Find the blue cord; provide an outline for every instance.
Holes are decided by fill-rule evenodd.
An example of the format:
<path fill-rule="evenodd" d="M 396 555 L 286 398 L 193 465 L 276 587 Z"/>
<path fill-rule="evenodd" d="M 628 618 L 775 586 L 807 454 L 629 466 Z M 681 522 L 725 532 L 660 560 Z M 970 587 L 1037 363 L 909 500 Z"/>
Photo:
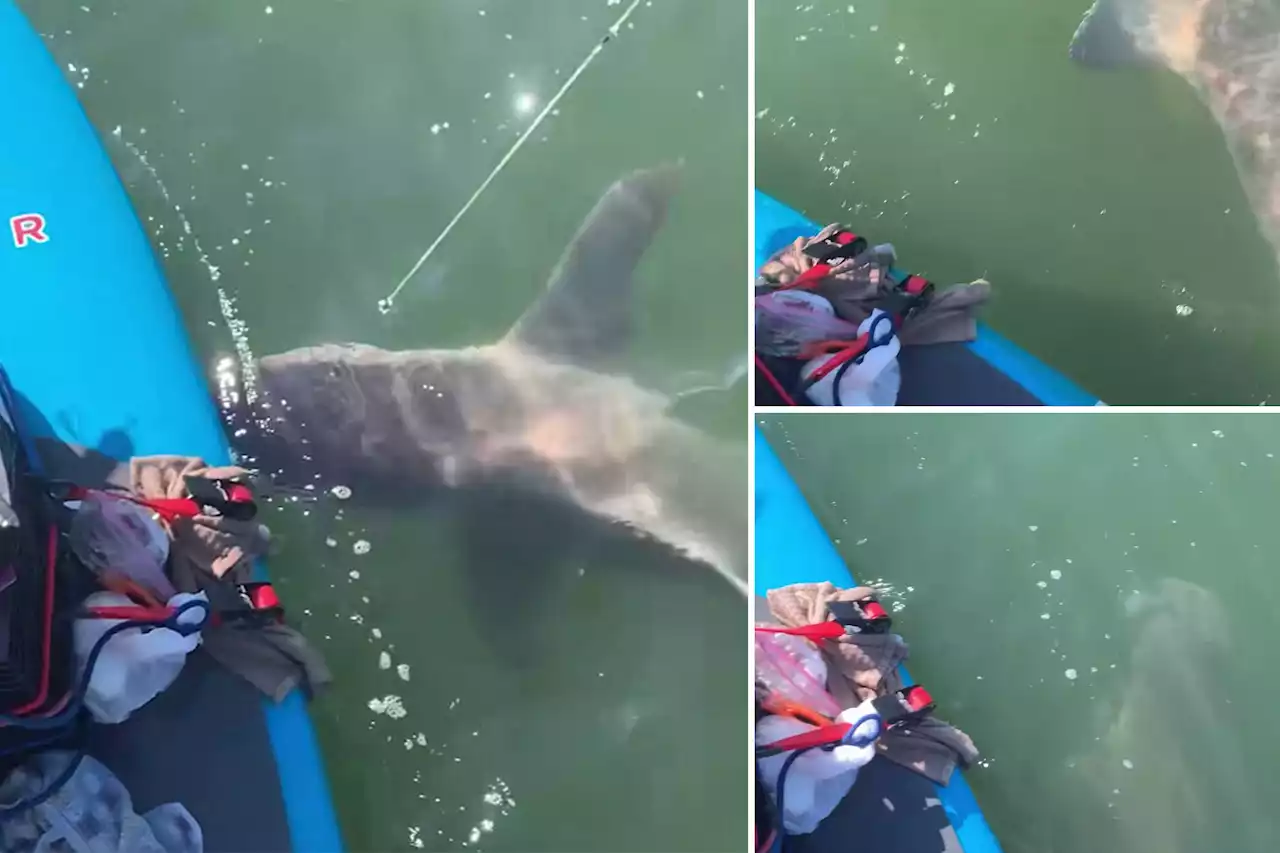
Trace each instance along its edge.
<path fill-rule="evenodd" d="M 857 747 L 867 747 L 874 743 L 882 733 L 883 727 L 882 719 L 878 713 L 866 714 L 854 722 L 842 740 L 842 745 L 849 745 Z M 857 735 L 858 730 L 867 722 L 874 722 L 875 726 L 874 732 L 869 735 Z"/>
<path fill-rule="evenodd" d="M 0 723 L 28 730 L 39 731 L 61 728 L 76 718 L 82 709 L 90 680 L 99 655 L 111 637 L 125 630 L 133 628 L 168 628 L 183 636 L 188 636 L 201 630 L 210 619 L 211 609 L 208 602 L 196 599 L 182 604 L 162 622 L 127 620 L 111 626 L 98 638 L 86 659 L 84 670 L 67 706 L 56 714 L 42 718 L 17 717 L 0 714 Z M 44 803 L 69 782 L 85 756 L 85 749 L 77 750 L 68 765 L 40 792 L 10 805 L 0 805 L 0 816 L 9 817 Z M 196 623 L 183 623 L 180 618 L 186 613 L 196 609 L 204 610 L 204 617 Z M 54 737 L 37 746 L 48 746 L 58 739 Z M 32 745 L 27 743 L 23 749 L 30 749 Z"/>
<path fill-rule="evenodd" d="M 779 773 L 775 798 L 778 816 L 778 852 L 783 853 L 786 838 L 784 800 L 785 778 L 791 766 L 800 755 L 814 749 L 832 750 L 839 745 L 849 745 L 857 747 L 867 747 L 874 743 L 883 731 L 883 723 L 879 714 L 873 713 L 859 718 L 846 733 L 839 744 L 806 747 L 793 751 L 784 761 Z M 874 734 L 866 735 L 857 735 L 858 730 L 867 722 L 875 722 Z"/>

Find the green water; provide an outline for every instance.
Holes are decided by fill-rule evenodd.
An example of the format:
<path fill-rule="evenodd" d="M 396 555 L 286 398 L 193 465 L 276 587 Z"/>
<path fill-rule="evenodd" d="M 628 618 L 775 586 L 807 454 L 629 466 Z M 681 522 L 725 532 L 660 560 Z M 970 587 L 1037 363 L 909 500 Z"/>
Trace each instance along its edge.
<path fill-rule="evenodd" d="M 762 0 L 757 5 L 757 185 L 820 221 L 847 221 L 878 240 L 893 241 L 905 266 L 943 282 L 989 278 L 996 293 L 983 315 L 993 326 L 1112 404 L 1256 404 L 1275 400 L 1280 389 L 1280 283 L 1273 249 L 1260 237 L 1220 130 L 1187 83 L 1167 71 L 1088 72 L 1068 59 L 1067 46 L 1089 0 L 937 2 L 933 0 L 820 0 L 803 4 Z"/>
<path fill-rule="evenodd" d="M 559 253 L 606 185 L 632 169 L 684 159 L 684 183 L 674 211 L 640 271 L 634 374 L 655 386 L 688 371 L 723 375 L 742 358 L 746 264 L 746 6 L 743 2 L 652 0 L 639 6 L 385 314 L 378 306 L 627 7 L 612 0 L 226 0 L 24 0 L 25 8 L 79 93 L 151 234 L 200 356 L 209 365 L 228 353 L 265 354 L 305 344 L 352 339 L 391 348 L 460 346 L 497 339 L 541 289 Z M 348 504 L 287 505 L 269 518 L 281 542 L 271 566 L 295 622 L 326 651 L 338 681 L 313 708 L 346 840 L 352 849 L 625 850 L 737 850 L 746 821 L 741 601 L 707 571 L 623 541 L 577 549 L 577 519 L 532 517 L 515 501 L 481 519 L 449 499 L 394 511 L 361 506 L 358 495 Z M 745 391 L 741 384 L 684 403 L 681 415 L 745 451 Z M 370 709 L 390 696 L 403 703 L 403 718 Z"/>
<path fill-rule="evenodd" d="M 1274 851 L 1280 840 L 1274 813 L 1280 790 L 1275 770 L 1280 744 L 1273 722 L 1280 691 L 1270 676 L 1280 635 L 1274 616 L 1280 597 L 1274 566 L 1280 538 L 1274 519 L 1274 485 L 1280 470 L 1280 431 L 1271 418 L 1249 414 L 981 415 L 902 415 L 885 417 L 771 416 L 760 419 L 767 439 L 794 477 L 855 576 L 880 584 L 911 647 L 911 671 L 938 699 L 942 715 L 974 736 L 984 758 L 968 775 L 990 823 L 1009 853 L 1088 851 L 1159 853 Z"/>

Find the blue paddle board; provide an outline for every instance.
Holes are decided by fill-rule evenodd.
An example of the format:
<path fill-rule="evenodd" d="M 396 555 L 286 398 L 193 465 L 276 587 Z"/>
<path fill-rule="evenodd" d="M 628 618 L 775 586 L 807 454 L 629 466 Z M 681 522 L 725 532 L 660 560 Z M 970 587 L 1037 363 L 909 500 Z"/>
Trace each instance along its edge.
<path fill-rule="evenodd" d="M 757 595 L 764 596 L 768 590 L 796 583 L 830 582 L 841 588 L 853 587 L 855 582 L 844 562 L 784 466 L 774 453 L 762 433 L 757 428 L 755 436 L 755 479 L 754 588 Z M 1000 853 L 1001 848 L 963 775 L 957 769 L 946 786 L 933 786 L 964 853 Z M 883 849 L 873 839 L 865 839 L 869 848 Z M 904 684 L 913 684 L 904 668 L 901 672 Z M 858 785 L 867 781 L 860 776 Z"/>
<path fill-rule="evenodd" d="M 171 294 L 126 193 L 74 93 L 35 32 L 11 0 L 0 0 L 0 91 L 4 92 L 0 141 L 0 306 L 4 320 L 0 343 L 0 361 L 17 391 L 24 427 L 34 434 L 96 449 L 119 460 L 133 455 L 176 454 L 200 456 L 211 464 L 229 463 L 229 448 Z M 296 690 L 280 704 L 262 703 L 294 851 L 341 851 L 342 844 L 315 735 L 302 697 Z"/>

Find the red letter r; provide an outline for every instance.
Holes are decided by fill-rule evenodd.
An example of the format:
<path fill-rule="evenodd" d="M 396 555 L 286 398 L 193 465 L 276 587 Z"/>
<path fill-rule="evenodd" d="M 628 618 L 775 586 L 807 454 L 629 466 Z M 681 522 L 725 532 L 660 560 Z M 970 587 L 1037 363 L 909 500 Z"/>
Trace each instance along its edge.
<path fill-rule="evenodd" d="M 11 218 L 10 222 L 15 248 L 23 248 L 27 245 L 29 240 L 33 240 L 37 243 L 47 243 L 48 237 L 44 232 L 46 223 L 44 217 L 39 214 L 32 213 L 18 215 Z"/>

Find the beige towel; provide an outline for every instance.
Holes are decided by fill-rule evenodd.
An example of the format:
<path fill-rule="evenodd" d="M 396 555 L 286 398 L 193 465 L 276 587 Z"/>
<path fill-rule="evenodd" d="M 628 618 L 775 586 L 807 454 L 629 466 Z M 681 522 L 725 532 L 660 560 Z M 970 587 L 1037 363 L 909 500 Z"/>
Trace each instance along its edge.
<path fill-rule="evenodd" d="M 907 659 L 908 649 L 901 637 L 894 634 L 859 634 L 820 644 L 828 663 L 828 689 L 843 707 L 850 707 L 903 687 L 898 666 Z M 877 749 L 884 757 L 945 786 L 957 766 L 969 766 L 979 754 L 971 739 L 960 730 L 930 715 L 922 721 L 890 730 L 879 739 Z M 828 603 L 834 601 L 859 601 L 875 595 L 869 586 L 842 590 L 829 582 L 790 585 L 767 592 L 768 609 L 780 624 L 791 627 L 829 621 Z"/>
<path fill-rule="evenodd" d="M 899 335 L 903 346 L 973 341 L 977 334 L 976 311 L 990 297 L 990 284 L 980 280 L 969 284 L 958 284 L 937 293 L 905 321 Z M 872 283 L 855 277 L 853 272 L 863 265 L 853 258 L 834 264 L 830 274 L 810 289 L 832 303 L 838 317 L 856 325 L 869 318 L 875 305 L 894 288 L 884 268 L 879 269 L 878 282 Z M 816 261 L 804 252 L 807 246 L 825 239 L 843 227 L 833 223 L 811 238 L 799 238 L 776 254 L 760 268 L 756 292 L 767 291 L 789 283 L 815 265 Z"/>
<path fill-rule="evenodd" d="M 176 587 L 183 592 L 205 591 L 215 612 L 227 613 L 251 609 L 240 597 L 235 586 L 253 580 L 253 559 L 265 553 L 269 544 L 269 530 L 258 522 L 203 515 L 178 519 L 170 525 L 170 575 Z M 310 695 L 333 680 L 322 656 L 291 626 L 273 623 L 261 625 L 239 621 L 230 621 L 202 630 L 202 648 L 220 663 L 247 680 L 277 702 L 295 687 L 301 687 Z M 177 456 L 134 457 L 130 463 L 130 486 L 135 493 L 148 498 L 189 498 L 184 477 L 197 476 L 213 479 L 246 478 L 249 472 L 238 467 L 209 467 L 200 458 Z"/>
<path fill-rule="evenodd" d="M 842 707 L 851 707 L 902 687 L 897 667 L 908 658 L 908 647 L 904 640 L 897 634 L 850 635 L 821 647 L 830 664 L 828 688 Z M 842 590 L 827 582 L 817 584 L 797 584 L 768 591 L 767 596 L 770 611 L 780 624 L 791 627 L 819 623 L 831 619 L 826 604 L 831 601 L 860 601 L 875 594 L 868 586 Z"/>
<path fill-rule="evenodd" d="M 249 566 L 254 558 L 265 553 L 269 544 L 269 532 L 257 521 L 242 521 L 216 516 L 201 515 L 194 518 L 180 518 L 171 523 L 172 559 L 188 561 L 219 578 L 234 570 Z M 198 476 L 215 480 L 222 479 L 247 478 L 249 472 L 239 467 L 210 467 L 200 458 L 177 456 L 134 457 L 130 462 L 130 484 L 134 493 L 146 498 L 188 498 L 185 480 L 186 476 Z"/>

